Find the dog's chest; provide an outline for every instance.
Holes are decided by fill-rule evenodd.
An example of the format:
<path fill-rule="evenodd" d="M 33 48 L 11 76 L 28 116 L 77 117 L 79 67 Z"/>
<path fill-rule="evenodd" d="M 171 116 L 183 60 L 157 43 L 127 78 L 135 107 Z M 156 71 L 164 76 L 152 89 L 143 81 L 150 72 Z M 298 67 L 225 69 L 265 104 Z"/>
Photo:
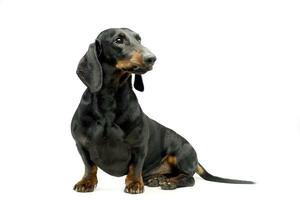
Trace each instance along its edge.
<path fill-rule="evenodd" d="M 129 145 L 124 142 L 124 132 L 116 125 L 111 127 L 101 128 L 103 127 L 98 127 L 99 130 L 94 132 L 89 143 L 88 147 L 91 159 L 98 166 L 103 170 L 108 173 L 115 176 L 121 176 L 127 173 L 128 167 L 129 162 L 131 158 L 130 148 Z"/>

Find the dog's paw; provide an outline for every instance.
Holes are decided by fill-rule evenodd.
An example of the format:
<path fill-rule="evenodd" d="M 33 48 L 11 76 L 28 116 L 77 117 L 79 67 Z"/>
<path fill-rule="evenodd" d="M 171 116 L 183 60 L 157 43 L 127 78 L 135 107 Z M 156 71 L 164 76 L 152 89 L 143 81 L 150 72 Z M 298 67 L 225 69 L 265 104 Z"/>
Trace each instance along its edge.
<path fill-rule="evenodd" d="M 177 188 L 177 187 L 176 183 L 173 182 L 167 179 L 168 180 L 166 180 L 160 184 L 161 189 L 166 190 L 172 190 Z"/>
<path fill-rule="evenodd" d="M 159 180 L 156 178 L 152 178 L 148 180 L 147 181 L 146 185 L 150 187 L 158 187 L 159 185 Z"/>
<path fill-rule="evenodd" d="M 126 193 L 135 194 L 143 193 L 144 191 L 144 187 L 143 183 L 139 181 L 134 181 L 136 182 L 133 182 L 127 185 L 126 186 L 124 190 Z"/>
<path fill-rule="evenodd" d="M 78 192 L 93 192 L 97 185 L 97 178 L 96 180 L 94 179 L 88 179 L 84 178 L 76 184 L 74 185 L 73 189 Z"/>
<path fill-rule="evenodd" d="M 157 187 L 161 185 L 166 181 L 166 177 L 161 175 L 157 175 L 159 176 L 154 176 L 148 179 L 146 183 L 147 186 L 152 187 Z"/>

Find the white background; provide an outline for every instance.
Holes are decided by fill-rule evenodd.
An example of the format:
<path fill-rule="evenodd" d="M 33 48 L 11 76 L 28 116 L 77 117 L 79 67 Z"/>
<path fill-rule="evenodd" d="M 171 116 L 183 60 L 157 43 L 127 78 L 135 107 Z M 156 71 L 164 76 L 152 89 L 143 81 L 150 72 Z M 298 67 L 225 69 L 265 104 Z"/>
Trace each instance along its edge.
<path fill-rule="evenodd" d="M 0 199 L 161 199 L 165 198 L 172 199 L 196 198 L 201 199 L 299 199 L 300 164 L 299 160 L 300 144 L 300 9 L 298 1 L 265 1 L 261 0 L 241 1 L 137 1 L 82 1 L 0 0 L 0 93 L 0 160 Z M 100 171 L 98 188 L 94 193 L 82 194 L 73 191 L 72 187 L 83 175 L 83 165 L 70 132 L 71 119 L 85 88 L 75 73 L 78 62 L 99 33 L 109 27 L 128 27 L 141 34 L 143 42 L 158 58 L 153 70 L 144 76 L 145 92 L 138 95 L 141 106 L 150 117 L 175 130 L 188 139 L 197 151 L 200 162 L 213 174 L 226 177 L 246 179 L 257 181 L 257 185 L 233 185 L 208 182 L 195 175 L 196 183 L 194 187 L 162 192 L 159 188 L 145 188 L 145 193 L 141 195 L 131 195 L 123 193 L 124 177 L 118 178 L 110 176 Z"/>

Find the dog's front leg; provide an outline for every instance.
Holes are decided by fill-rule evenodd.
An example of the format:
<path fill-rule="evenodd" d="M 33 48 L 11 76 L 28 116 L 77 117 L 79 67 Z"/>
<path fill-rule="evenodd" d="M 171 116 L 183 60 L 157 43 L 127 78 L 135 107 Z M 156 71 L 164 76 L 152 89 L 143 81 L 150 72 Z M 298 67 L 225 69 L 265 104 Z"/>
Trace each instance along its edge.
<path fill-rule="evenodd" d="M 83 178 L 77 183 L 75 185 L 73 189 L 78 192 L 93 192 L 97 185 L 97 166 L 90 160 L 88 152 L 84 149 L 81 145 L 77 144 L 77 148 L 81 156 L 85 166 L 85 172 Z"/>
<path fill-rule="evenodd" d="M 144 190 L 144 185 L 142 175 L 142 170 L 146 153 L 146 148 L 144 147 L 138 147 L 140 148 L 136 148 L 132 149 L 132 159 L 128 169 L 128 173 L 127 176 L 125 180 L 126 187 L 125 188 L 125 192 L 129 193 L 134 194 L 142 193 Z"/>

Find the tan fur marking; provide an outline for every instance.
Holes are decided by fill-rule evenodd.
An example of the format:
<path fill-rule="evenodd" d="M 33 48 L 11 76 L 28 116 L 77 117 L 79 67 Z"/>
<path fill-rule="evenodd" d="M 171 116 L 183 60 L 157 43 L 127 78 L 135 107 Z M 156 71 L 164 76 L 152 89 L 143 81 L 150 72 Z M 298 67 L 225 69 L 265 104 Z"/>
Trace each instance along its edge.
<path fill-rule="evenodd" d="M 92 166 L 92 167 L 90 171 L 90 175 L 95 176 L 96 176 L 97 172 L 97 166 L 96 165 Z"/>
<path fill-rule="evenodd" d="M 132 56 L 130 60 L 133 64 L 144 65 L 144 63 L 141 55 L 140 52 L 136 51 L 135 51 Z"/>
<path fill-rule="evenodd" d="M 201 176 L 201 175 L 205 173 L 205 171 L 203 167 L 199 165 L 198 165 L 196 169 L 196 173 Z"/>
<path fill-rule="evenodd" d="M 117 61 L 116 68 L 121 69 L 128 69 L 136 65 L 141 66 L 145 65 L 144 64 L 142 57 L 140 53 L 141 52 L 135 51 L 134 51 L 132 55 L 129 59 L 125 59 L 119 60 Z"/>
<path fill-rule="evenodd" d="M 95 165 L 93 166 L 92 166 L 90 170 L 85 173 L 82 179 L 84 179 L 82 180 L 86 179 L 94 183 L 97 183 L 97 166 Z"/>
<path fill-rule="evenodd" d="M 162 159 L 162 160 L 160 165 L 152 171 L 151 170 L 151 174 L 157 175 L 158 174 L 162 174 L 160 175 L 166 174 L 170 174 L 175 166 L 177 162 L 177 160 L 175 156 L 168 155 L 166 156 Z"/>
<path fill-rule="evenodd" d="M 116 66 L 116 68 L 121 69 L 125 69 L 130 67 L 131 65 L 130 59 L 125 59 L 123 60 L 118 60 Z"/>
<path fill-rule="evenodd" d="M 132 183 L 133 177 L 133 167 L 134 166 L 130 165 L 128 171 L 128 173 L 125 180 L 125 184 L 128 185 L 131 183 Z"/>
<path fill-rule="evenodd" d="M 97 184 L 97 167 L 98 166 L 94 165 L 87 171 L 85 173 L 82 179 L 77 183 L 75 185 L 73 189 L 76 191 L 81 192 L 92 192 L 95 188 Z"/>
<path fill-rule="evenodd" d="M 142 193 L 144 190 L 144 184 L 143 179 L 141 175 L 137 176 L 135 175 L 134 171 L 134 167 L 131 165 L 130 164 L 128 171 L 128 173 L 125 180 L 126 188 L 125 186 L 125 191 L 129 193 Z"/>
<path fill-rule="evenodd" d="M 177 162 L 177 160 L 175 156 L 169 156 L 167 157 L 167 161 L 171 166 L 175 166 Z"/>
<path fill-rule="evenodd" d="M 134 170 L 132 165 L 130 165 L 129 168 L 127 176 L 125 180 L 125 183 L 127 186 L 133 183 L 134 182 L 140 182 L 140 183 L 143 187 L 143 184 L 144 186 L 142 176 L 135 177 L 134 174 Z"/>

